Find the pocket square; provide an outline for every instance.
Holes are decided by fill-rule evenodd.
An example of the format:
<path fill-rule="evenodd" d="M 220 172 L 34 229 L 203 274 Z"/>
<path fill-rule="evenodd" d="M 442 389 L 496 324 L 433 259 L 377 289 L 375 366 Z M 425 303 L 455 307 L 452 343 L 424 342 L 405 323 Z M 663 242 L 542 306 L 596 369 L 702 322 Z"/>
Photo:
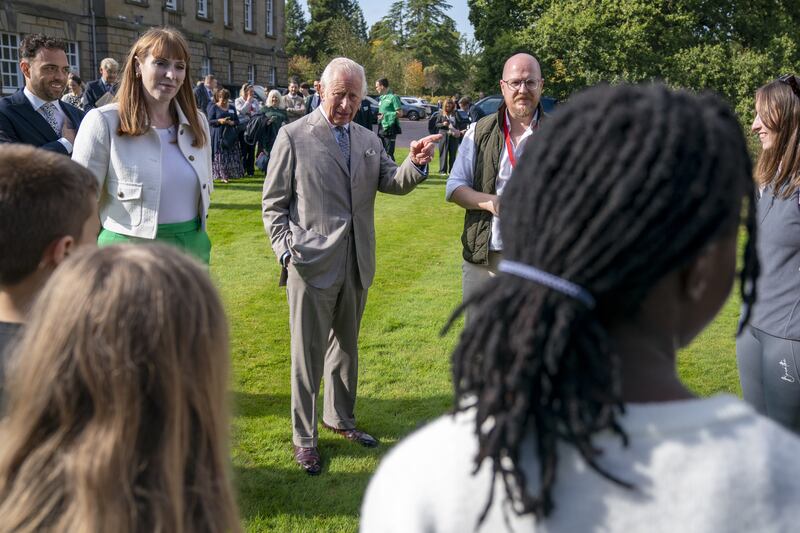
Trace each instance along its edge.
<path fill-rule="evenodd" d="M 376 151 L 373 149 L 368 149 L 367 151 L 366 149 L 365 156 L 367 156 L 368 157 L 376 155 Z"/>

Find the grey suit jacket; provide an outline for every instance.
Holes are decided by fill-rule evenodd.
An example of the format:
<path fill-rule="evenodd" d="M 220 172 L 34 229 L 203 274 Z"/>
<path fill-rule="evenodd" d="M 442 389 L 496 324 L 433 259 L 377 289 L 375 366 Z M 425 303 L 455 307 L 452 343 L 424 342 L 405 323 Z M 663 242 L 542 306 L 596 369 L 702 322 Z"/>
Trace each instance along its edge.
<path fill-rule="evenodd" d="M 317 288 L 328 288 L 335 282 L 340 268 L 344 267 L 347 250 L 347 238 L 352 228 L 355 238 L 356 255 L 362 287 L 367 288 L 371 285 L 375 271 L 374 201 L 377 191 L 393 194 L 406 194 L 426 178 L 408 158 L 399 168 L 386 154 L 379 138 L 371 131 L 351 122 L 350 127 L 351 150 L 350 171 L 327 121 L 320 111 L 315 111 L 280 129 L 270 156 L 269 165 L 263 189 L 262 209 L 263 221 L 274 252 L 279 260 L 286 250 L 291 253 L 292 263 L 305 282 Z"/>

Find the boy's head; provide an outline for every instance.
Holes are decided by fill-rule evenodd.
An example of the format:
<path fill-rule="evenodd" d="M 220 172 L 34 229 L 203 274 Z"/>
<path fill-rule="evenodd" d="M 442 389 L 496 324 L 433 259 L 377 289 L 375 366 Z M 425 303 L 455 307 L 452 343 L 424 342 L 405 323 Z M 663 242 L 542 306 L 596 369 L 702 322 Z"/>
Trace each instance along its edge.
<path fill-rule="evenodd" d="M 15 285 L 41 269 L 53 269 L 79 245 L 95 241 L 99 230 L 97 210 L 97 182 L 88 170 L 65 156 L 26 145 L 8 144 L 0 146 L 0 251 L 0 287 Z"/>

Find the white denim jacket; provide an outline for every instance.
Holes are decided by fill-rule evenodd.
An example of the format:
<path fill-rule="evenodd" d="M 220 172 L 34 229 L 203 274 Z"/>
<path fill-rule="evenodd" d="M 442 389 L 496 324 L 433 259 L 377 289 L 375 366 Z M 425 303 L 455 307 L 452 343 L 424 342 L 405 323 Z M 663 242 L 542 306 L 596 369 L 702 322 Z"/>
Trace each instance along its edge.
<path fill-rule="evenodd" d="M 141 136 L 122 136 L 117 133 L 119 125 L 118 103 L 114 103 L 89 111 L 83 119 L 75 140 L 72 159 L 90 170 L 98 180 L 100 220 L 103 228 L 125 235 L 142 238 L 154 239 L 157 232 L 158 216 L 162 180 L 161 145 L 158 133 L 153 129 Z M 213 187 L 211 163 L 211 152 L 209 128 L 205 117 L 198 112 L 198 119 L 206 135 L 207 142 L 201 147 L 192 146 L 193 139 L 187 118 L 176 102 L 179 121 L 178 132 L 178 146 L 184 157 L 196 172 L 200 186 L 200 203 L 198 211 L 204 229 Z"/>

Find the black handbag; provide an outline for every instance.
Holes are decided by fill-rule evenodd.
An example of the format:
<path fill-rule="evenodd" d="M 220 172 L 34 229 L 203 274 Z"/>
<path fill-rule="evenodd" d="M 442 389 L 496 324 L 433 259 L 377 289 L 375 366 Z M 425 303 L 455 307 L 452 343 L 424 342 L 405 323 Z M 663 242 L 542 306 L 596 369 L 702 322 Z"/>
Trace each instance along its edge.
<path fill-rule="evenodd" d="M 221 139 L 220 143 L 222 148 L 225 150 L 230 150 L 234 148 L 238 140 L 238 132 L 236 126 L 232 126 L 224 125 L 221 134 Z"/>

